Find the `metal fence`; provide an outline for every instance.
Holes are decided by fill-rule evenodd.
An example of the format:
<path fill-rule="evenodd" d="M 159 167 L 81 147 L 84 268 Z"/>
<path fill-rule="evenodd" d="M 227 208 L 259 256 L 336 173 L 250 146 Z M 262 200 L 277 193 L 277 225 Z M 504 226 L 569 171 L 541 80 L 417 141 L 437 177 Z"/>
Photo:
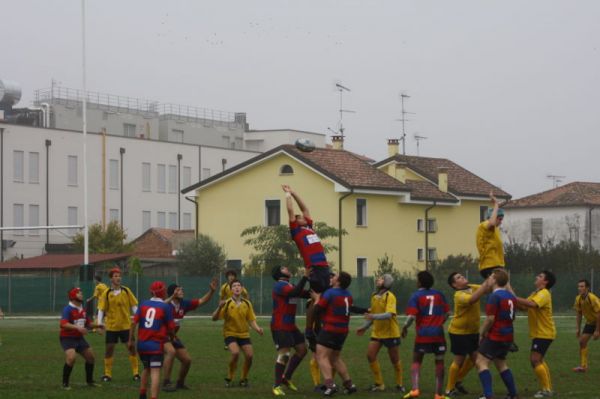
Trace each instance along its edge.
<path fill-rule="evenodd" d="M 62 277 L 56 274 L 34 277 L 0 275 L 0 306 L 7 315 L 26 314 L 59 314 L 67 302 L 67 291 L 74 286 L 80 286 L 83 290 L 86 298 L 91 296 L 93 291 L 93 282 L 79 282 L 77 277 Z M 557 274 L 557 283 L 552 290 L 554 311 L 563 313 L 571 311 L 577 291 L 577 281 L 583 278 L 593 281 L 594 277 L 592 270 L 585 274 Z M 274 282 L 269 276 L 263 277 L 243 277 L 242 281 L 248 292 L 257 314 L 266 315 L 271 314 L 272 306 L 271 291 Z M 174 275 L 160 279 L 168 285 L 175 282 L 184 287 L 186 298 L 197 298 L 203 296 L 208 290 L 210 278 L 206 277 Z M 354 298 L 354 303 L 360 306 L 369 306 L 371 294 L 374 288 L 374 279 L 368 278 L 354 278 L 350 288 Z M 397 298 L 398 312 L 402 314 L 411 294 L 417 289 L 414 278 L 406 277 L 396 281 L 392 289 Z M 139 300 L 149 297 L 148 287 L 157 277 L 130 275 L 124 274 L 123 284 L 130 287 Z M 535 274 L 520 274 L 512 273 L 511 283 L 519 296 L 526 296 L 533 291 Z M 449 302 L 452 302 L 453 290 L 446 284 L 447 276 L 436 276 L 435 288 L 441 290 L 446 296 Z M 202 315 L 210 314 L 216 307 L 219 299 L 217 291 L 210 303 L 198 309 L 196 313 Z M 478 276 L 471 276 L 471 283 L 479 283 L 482 279 Z M 299 314 L 304 314 L 304 306 L 299 306 Z M 222 276 L 220 283 L 224 282 Z"/>

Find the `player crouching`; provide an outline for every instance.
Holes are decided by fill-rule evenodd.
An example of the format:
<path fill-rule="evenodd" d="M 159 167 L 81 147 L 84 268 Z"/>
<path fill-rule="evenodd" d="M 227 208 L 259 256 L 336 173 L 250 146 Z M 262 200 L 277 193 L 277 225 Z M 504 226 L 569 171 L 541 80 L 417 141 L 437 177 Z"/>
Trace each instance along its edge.
<path fill-rule="evenodd" d="M 87 334 L 89 328 L 102 328 L 91 322 L 91 321 L 82 305 L 83 301 L 83 293 L 79 287 L 71 289 L 68 293 L 69 303 L 63 310 L 60 322 L 60 342 L 65 354 L 65 363 L 63 369 L 63 379 L 62 384 L 64 389 L 70 390 L 69 380 L 78 352 L 85 360 L 85 365 L 86 381 L 89 387 L 97 387 L 93 379 L 93 375 L 95 359 L 91 348 L 83 336 Z"/>

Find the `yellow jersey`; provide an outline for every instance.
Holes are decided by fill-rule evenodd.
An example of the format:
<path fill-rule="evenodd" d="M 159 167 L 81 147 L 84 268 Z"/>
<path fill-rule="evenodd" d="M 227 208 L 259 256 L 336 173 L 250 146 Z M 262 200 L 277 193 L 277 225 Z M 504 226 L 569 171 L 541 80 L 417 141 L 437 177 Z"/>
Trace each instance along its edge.
<path fill-rule="evenodd" d="M 220 300 L 226 300 L 232 297 L 232 292 L 228 281 L 221 286 L 220 291 Z M 247 291 L 245 287 L 242 287 L 242 291 L 241 296 L 245 299 L 249 299 L 248 291 Z"/>
<path fill-rule="evenodd" d="M 544 288 L 544 289 L 534 291 L 527 299 L 533 301 L 538 305 L 537 308 L 528 308 L 528 312 L 529 334 L 531 338 L 554 339 L 556 336 L 556 330 L 552 314 L 552 299 L 550 291 Z"/>
<path fill-rule="evenodd" d="M 387 291 L 381 295 L 375 294 L 371 295 L 371 302 L 370 311 L 372 314 L 385 313 L 391 313 L 392 315 L 391 319 L 381 320 L 373 320 L 373 329 L 371 335 L 372 338 L 381 339 L 396 338 L 400 338 L 400 331 L 397 320 L 397 307 L 395 295 L 391 291 Z"/>
<path fill-rule="evenodd" d="M 256 318 L 252 305 L 248 300 L 242 298 L 238 304 L 232 297 L 225 302 L 218 315 L 218 319 L 224 320 L 223 329 L 223 333 L 224 337 L 249 338 L 250 336 L 248 323 L 257 319 Z"/>
<path fill-rule="evenodd" d="M 595 325 L 597 321 L 597 315 L 600 310 L 600 299 L 593 293 L 589 292 L 585 298 L 581 297 L 581 295 L 577 295 L 575 301 L 574 308 L 578 313 L 582 313 L 585 318 L 587 324 L 591 324 Z"/>
<path fill-rule="evenodd" d="M 137 306 L 138 302 L 130 289 L 124 286 L 122 286 L 117 290 L 110 288 L 106 289 L 99 298 L 98 309 L 104 312 L 104 324 L 107 331 L 117 331 L 128 330 L 131 325 L 131 309 L 133 306 Z"/>
<path fill-rule="evenodd" d="M 105 284 L 101 282 L 96 285 L 93 293 L 93 297 L 97 299 L 99 299 L 102 293 L 106 291 L 108 288 L 109 287 Z"/>
<path fill-rule="evenodd" d="M 493 267 L 503 267 L 505 266 L 503 245 L 499 228 L 489 229 L 489 222 L 487 220 L 479 224 L 476 236 L 476 244 L 479 255 L 479 271 Z"/>
<path fill-rule="evenodd" d="M 448 330 L 449 333 L 460 335 L 473 334 L 478 334 L 480 325 L 480 301 L 478 300 L 474 303 L 469 303 L 474 291 L 478 289 L 481 285 L 469 285 L 469 287 L 465 289 L 456 291 L 454 295 L 454 314 L 449 325 Z"/>

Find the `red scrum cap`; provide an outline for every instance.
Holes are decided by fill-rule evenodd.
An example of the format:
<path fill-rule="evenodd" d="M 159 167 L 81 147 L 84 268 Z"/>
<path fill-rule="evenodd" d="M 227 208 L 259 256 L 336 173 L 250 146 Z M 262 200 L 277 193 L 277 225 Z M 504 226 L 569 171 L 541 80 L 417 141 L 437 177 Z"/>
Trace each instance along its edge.
<path fill-rule="evenodd" d="M 166 287 L 163 281 L 154 281 L 150 286 L 150 291 L 153 296 L 164 299 L 166 296 Z"/>
<path fill-rule="evenodd" d="M 79 287 L 74 287 L 76 288 L 72 288 L 68 293 L 68 296 L 69 300 L 77 300 L 77 294 L 82 291 L 81 290 Z"/>
<path fill-rule="evenodd" d="M 110 279 L 111 277 L 112 279 L 113 274 L 117 273 L 121 274 L 122 273 L 120 268 L 118 267 L 113 267 L 115 268 L 110 269 L 108 274 Z"/>

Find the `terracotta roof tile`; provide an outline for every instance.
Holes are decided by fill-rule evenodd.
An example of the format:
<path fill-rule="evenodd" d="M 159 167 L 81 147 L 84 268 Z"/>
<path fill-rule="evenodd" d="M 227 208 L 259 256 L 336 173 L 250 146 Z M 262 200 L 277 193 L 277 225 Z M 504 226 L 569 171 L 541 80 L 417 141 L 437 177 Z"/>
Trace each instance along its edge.
<path fill-rule="evenodd" d="M 48 254 L 45 255 L 0 263 L 0 269 L 62 269 L 74 267 L 82 265 L 84 260 L 84 254 Z M 89 263 L 93 264 L 101 262 L 107 262 L 116 261 L 128 258 L 130 254 L 120 253 L 122 254 L 89 254 Z"/>
<path fill-rule="evenodd" d="M 408 168 L 421 175 L 436 184 L 438 183 L 438 168 L 443 167 L 447 168 L 448 178 L 448 190 L 453 194 L 459 195 L 488 196 L 490 191 L 493 191 L 496 196 L 500 198 L 510 198 L 510 194 L 504 191 L 448 159 L 401 155 L 399 154 L 388 158 L 375 164 L 375 166 L 383 165 L 393 161 L 406 163 Z"/>
<path fill-rule="evenodd" d="M 433 200 L 447 202 L 458 202 L 458 199 L 454 196 L 448 193 L 445 193 L 441 191 L 433 184 L 427 181 L 406 180 L 406 184 L 411 188 L 411 200 Z"/>
<path fill-rule="evenodd" d="M 576 206 L 600 206 L 600 183 L 584 182 L 574 182 L 550 190 L 524 197 L 508 203 L 505 208 L 553 207 Z"/>

